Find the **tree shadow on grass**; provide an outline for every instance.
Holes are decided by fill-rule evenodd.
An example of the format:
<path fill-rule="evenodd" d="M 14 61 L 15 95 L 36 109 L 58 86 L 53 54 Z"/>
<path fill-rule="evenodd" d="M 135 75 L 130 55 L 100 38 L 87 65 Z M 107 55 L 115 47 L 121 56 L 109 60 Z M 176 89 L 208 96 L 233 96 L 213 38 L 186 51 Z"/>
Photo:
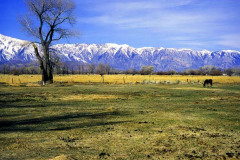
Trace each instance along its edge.
<path fill-rule="evenodd" d="M 2 108 L 13 108 L 17 109 L 20 108 L 18 109 L 23 108 L 42 108 L 56 106 L 69 106 L 69 103 L 65 103 L 49 102 L 35 102 L 29 103 L 31 102 L 22 101 L 22 103 L 0 103 L 0 106 L 2 106 Z M 76 105 L 78 105 L 77 103 Z M 23 103 L 24 102 L 26 103 Z"/>
<path fill-rule="evenodd" d="M 52 102 L 44 99 L 36 100 L 30 96 L 31 97 L 25 97 L 19 93 L 0 93 L 1 97 L 0 98 L 0 109 L 4 109 L 4 112 L 1 113 L 0 126 L 0 132 L 18 132 L 16 131 L 25 132 L 41 131 L 62 130 L 68 130 L 76 128 L 80 128 L 98 126 L 118 124 L 128 122 L 126 121 L 115 121 L 111 119 L 121 116 L 125 116 L 129 113 L 119 111 L 103 112 L 98 113 L 94 112 L 88 113 L 67 113 L 64 111 L 62 111 L 61 115 L 52 115 L 44 116 L 40 117 L 22 118 L 17 119 L 17 117 L 22 117 L 22 112 L 18 113 L 17 112 L 19 109 L 38 108 L 55 107 L 59 109 L 64 106 L 69 106 L 73 107 L 78 106 L 89 105 L 88 102 L 67 102 L 69 101 L 64 102 L 60 101 L 61 102 Z M 95 103 L 91 103 L 92 106 L 96 105 Z M 82 123 L 87 119 L 87 122 Z M 9 109 L 8 113 L 5 111 Z M 12 110 L 15 113 L 11 113 Z"/>
<path fill-rule="evenodd" d="M 91 113 L 86 113 L 68 114 L 64 115 L 52 116 L 37 118 L 28 119 L 20 120 L 12 120 L 0 121 L 0 132 L 14 132 L 18 131 L 25 132 L 42 131 L 61 130 L 68 130 L 77 128 L 81 128 L 97 126 L 110 125 L 128 122 L 130 121 L 106 121 L 107 117 L 112 117 L 128 115 L 126 112 L 112 111 L 114 112 Z M 75 122 L 80 121 L 80 118 L 90 119 L 90 122 L 77 124 L 71 122 Z M 57 122 L 62 122 L 62 125 L 56 125 Z"/>

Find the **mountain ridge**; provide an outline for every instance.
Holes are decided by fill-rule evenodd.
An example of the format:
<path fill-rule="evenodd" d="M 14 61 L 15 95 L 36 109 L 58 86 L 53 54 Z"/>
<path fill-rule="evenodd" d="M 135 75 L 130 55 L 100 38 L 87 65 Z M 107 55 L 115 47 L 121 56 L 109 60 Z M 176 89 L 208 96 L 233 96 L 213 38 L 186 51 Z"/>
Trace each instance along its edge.
<path fill-rule="evenodd" d="M 59 56 L 63 62 L 77 62 L 87 64 L 95 64 L 102 63 L 111 65 L 113 68 L 121 70 L 134 69 L 140 70 L 141 66 L 148 65 L 153 65 L 157 71 L 164 71 L 171 70 L 182 71 L 188 69 L 197 69 L 205 65 L 212 65 L 222 69 L 237 67 L 240 67 L 240 52 L 233 50 L 224 50 L 212 52 L 207 50 L 197 51 L 191 49 L 183 48 L 177 49 L 173 48 L 153 47 L 147 47 L 135 48 L 130 46 L 126 44 L 121 45 L 113 43 L 99 44 L 94 44 L 77 43 L 73 44 L 56 44 L 51 47 L 55 52 Z M 26 43 L 26 41 L 6 36 L 0 34 L 0 64 L 11 63 L 9 62 L 28 63 L 35 61 L 37 61 L 32 47 L 28 47 L 22 44 Z"/>

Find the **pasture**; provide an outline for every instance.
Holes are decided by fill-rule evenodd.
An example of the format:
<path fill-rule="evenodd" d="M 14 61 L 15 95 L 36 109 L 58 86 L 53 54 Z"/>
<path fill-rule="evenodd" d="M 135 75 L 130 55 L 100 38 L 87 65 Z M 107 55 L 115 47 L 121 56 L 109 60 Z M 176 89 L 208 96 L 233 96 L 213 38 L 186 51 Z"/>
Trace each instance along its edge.
<path fill-rule="evenodd" d="M 206 79 L 213 79 L 213 83 L 226 84 L 240 84 L 240 77 L 238 76 L 228 77 L 230 76 L 196 76 L 188 75 L 190 76 L 174 75 L 170 76 L 168 75 L 104 75 L 103 77 L 99 75 L 55 75 L 54 78 L 54 82 L 57 83 L 65 83 L 72 84 L 76 83 L 91 84 L 101 83 L 114 84 L 137 84 L 141 83 L 145 84 L 147 83 L 162 84 L 190 84 L 202 83 Z M 25 85 L 32 86 L 41 86 L 36 83 L 40 81 L 41 81 L 41 75 L 1 75 L 0 73 L 0 83 L 15 86 Z"/>
<path fill-rule="evenodd" d="M 19 83 L 11 83 L 12 77 L 6 82 L 6 75 L 1 75 L 0 98 L 0 159 L 49 159 L 60 156 L 64 159 L 64 155 L 68 155 L 69 159 L 189 159 L 240 159 L 240 92 L 239 77 L 226 77 L 232 80 L 228 81 L 222 77 L 213 77 L 214 84 L 212 88 L 208 87 L 204 88 L 198 83 L 186 83 L 186 76 L 149 76 L 133 79 L 134 76 L 126 76 L 124 85 L 123 75 L 116 81 L 113 76 L 105 77 L 104 84 L 98 82 L 102 77 L 98 75 L 91 75 L 98 77 L 96 84 L 93 77 L 88 79 L 88 75 L 79 76 L 75 75 L 67 80 L 62 76 L 55 77 L 56 84 L 40 87 L 35 82 L 41 78 L 33 79 L 38 75 L 33 75 L 24 80 L 18 77 L 22 76 L 14 76 L 14 80 L 21 79 Z M 193 76 L 191 81 L 201 81 L 207 77 Z M 177 83 L 178 80 L 185 83 Z M 166 81 L 177 81 L 172 83 Z"/>

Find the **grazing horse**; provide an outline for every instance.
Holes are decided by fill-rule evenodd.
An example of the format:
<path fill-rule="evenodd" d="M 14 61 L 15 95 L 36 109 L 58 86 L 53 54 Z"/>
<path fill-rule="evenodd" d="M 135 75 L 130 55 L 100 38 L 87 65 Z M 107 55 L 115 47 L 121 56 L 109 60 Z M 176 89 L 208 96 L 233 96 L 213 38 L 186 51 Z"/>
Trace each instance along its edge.
<path fill-rule="evenodd" d="M 203 86 L 205 87 L 206 85 L 210 84 L 212 88 L 212 83 L 213 83 L 212 79 L 206 79 L 204 82 Z"/>

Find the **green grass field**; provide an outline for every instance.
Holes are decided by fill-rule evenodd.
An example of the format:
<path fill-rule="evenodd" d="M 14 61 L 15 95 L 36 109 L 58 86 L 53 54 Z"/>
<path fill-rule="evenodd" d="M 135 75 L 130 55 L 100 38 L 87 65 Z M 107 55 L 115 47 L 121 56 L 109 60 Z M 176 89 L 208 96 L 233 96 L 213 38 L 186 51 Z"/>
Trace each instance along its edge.
<path fill-rule="evenodd" d="M 26 87 L 0 86 L 0 159 L 22 160 L 25 159 L 50 159 L 62 155 L 67 155 L 75 159 L 240 159 L 240 86 L 228 84 L 223 85 L 217 84 L 210 88 L 203 88 L 201 84 L 191 85 L 136 84 L 116 85 L 112 84 L 78 85 L 69 85 L 56 84 L 43 87 Z"/>

